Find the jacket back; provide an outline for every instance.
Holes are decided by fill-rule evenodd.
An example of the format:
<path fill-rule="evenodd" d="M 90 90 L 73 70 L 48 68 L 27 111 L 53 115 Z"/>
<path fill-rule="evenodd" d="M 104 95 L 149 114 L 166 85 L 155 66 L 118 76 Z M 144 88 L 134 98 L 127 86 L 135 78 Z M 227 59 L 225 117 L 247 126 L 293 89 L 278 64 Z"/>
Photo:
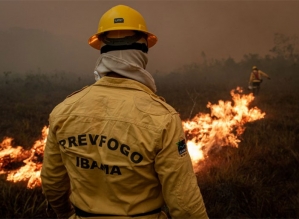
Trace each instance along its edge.
<path fill-rule="evenodd" d="M 132 215 L 150 211 L 161 207 L 165 201 L 163 197 L 174 206 L 174 212 L 181 212 L 184 205 L 184 197 L 180 204 L 177 195 L 183 190 L 182 185 L 186 180 L 191 179 L 186 186 L 194 185 L 196 179 L 192 171 L 192 166 L 186 146 L 184 151 L 179 143 L 185 140 L 180 119 L 176 111 L 141 83 L 129 79 L 104 77 L 93 85 L 86 88 L 68 97 L 51 112 L 50 119 L 50 126 L 48 139 L 45 152 L 45 157 L 56 154 L 57 162 L 44 162 L 42 173 L 44 188 L 46 194 L 53 190 L 46 180 L 56 180 L 67 189 L 67 184 L 71 185 L 69 189 L 71 190 L 70 199 L 74 205 L 87 212 L 99 214 Z M 61 165 L 65 166 L 68 176 L 52 178 L 49 169 L 59 169 Z M 185 177 L 189 174 L 193 174 L 193 176 Z M 202 200 L 198 200 L 202 206 Z"/>

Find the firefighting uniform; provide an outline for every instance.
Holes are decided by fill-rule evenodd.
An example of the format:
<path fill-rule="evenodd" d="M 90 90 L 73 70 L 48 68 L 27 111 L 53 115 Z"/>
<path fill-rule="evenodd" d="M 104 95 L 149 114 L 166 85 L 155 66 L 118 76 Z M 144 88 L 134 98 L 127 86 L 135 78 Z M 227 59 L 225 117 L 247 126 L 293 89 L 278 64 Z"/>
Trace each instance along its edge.
<path fill-rule="evenodd" d="M 249 82 L 249 84 L 256 83 L 261 83 L 262 79 L 262 77 L 270 78 L 269 77 L 265 72 L 264 72 L 260 70 L 255 71 L 257 72 L 252 71 L 250 75 Z"/>
<path fill-rule="evenodd" d="M 95 83 L 70 96 L 54 108 L 50 115 L 49 122 L 49 132 L 45 149 L 41 175 L 43 192 L 52 207 L 59 217 L 86 218 L 91 215 L 95 218 L 117 218 L 117 214 L 123 218 L 164 218 L 158 213 L 161 207 L 166 203 L 173 219 L 178 218 L 208 218 L 204 204 L 186 145 L 181 121 L 177 112 L 162 99 L 157 96 L 146 86 L 134 80 L 122 78 L 114 78 L 105 76 Z M 73 215 L 75 207 L 79 216 Z M 82 211 L 88 215 L 81 215 Z"/>

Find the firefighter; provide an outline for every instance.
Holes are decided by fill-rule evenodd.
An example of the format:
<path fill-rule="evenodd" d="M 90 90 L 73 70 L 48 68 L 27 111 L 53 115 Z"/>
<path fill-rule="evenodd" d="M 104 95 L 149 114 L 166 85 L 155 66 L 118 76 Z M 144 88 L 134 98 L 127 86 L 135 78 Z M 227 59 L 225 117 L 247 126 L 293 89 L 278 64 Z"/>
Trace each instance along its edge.
<path fill-rule="evenodd" d="M 54 108 L 49 117 L 49 132 L 45 149 L 41 175 L 43 192 L 51 207 L 59 218 L 89 218 L 110 219 L 114 218 L 125 219 L 135 217 L 139 219 L 163 219 L 168 217 L 161 209 L 167 207 L 172 218 L 208 218 L 203 200 L 192 165 L 186 144 L 184 133 L 179 115 L 162 97 L 157 96 L 155 82 L 151 74 L 146 70 L 148 49 L 155 45 L 158 37 L 148 31 L 144 19 L 140 13 L 126 5 L 117 5 L 103 14 L 100 20 L 97 33 L 90 37 L 89 44 L 101 53 L 95 67 L 95 83 L 72 94 Z"/>
<path fill-rule="evenodd" d="M 271 79 L 266 73 L 258 69 L 257 66 L 253 66 L 251 71 L 249 80 L 248 84 L 248 88 L 255 91 L 254 93 L 257 95 L 259 92 L 261 82 L 262 84 L 263 78 L 264 77 Z"/>

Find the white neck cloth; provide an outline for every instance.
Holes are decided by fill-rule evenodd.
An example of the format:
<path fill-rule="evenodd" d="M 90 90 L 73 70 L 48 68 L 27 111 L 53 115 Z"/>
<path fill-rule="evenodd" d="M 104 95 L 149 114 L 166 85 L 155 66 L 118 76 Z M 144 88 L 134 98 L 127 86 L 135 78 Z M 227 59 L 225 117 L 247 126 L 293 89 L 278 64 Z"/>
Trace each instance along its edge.
<path fill-rule="evenodd" d="M 156 87 L 155 82 L 151 74 L 147 71 L 145 69 L 148 59 L 146 54 L 141 51 L 137 50 L 118 50 L 114 51 L 110 51 L 106 53 L 101 54 L 97 61 L 94 71 L 95 79 L 96 81 L 107 74 L 109 72 L 114 72 L 125 77 L 135 80 L 145 85 L 150 88 L 154 92 L 156 92 Z"/>

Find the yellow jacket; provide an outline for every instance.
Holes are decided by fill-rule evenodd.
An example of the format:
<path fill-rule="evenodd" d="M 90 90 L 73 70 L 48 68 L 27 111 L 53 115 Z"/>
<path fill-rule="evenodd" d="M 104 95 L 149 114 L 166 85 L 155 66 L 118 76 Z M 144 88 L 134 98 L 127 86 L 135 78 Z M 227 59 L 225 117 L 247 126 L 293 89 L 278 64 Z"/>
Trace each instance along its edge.
<path fill-rule="evenodd" d="M 44 159 L 41 174 L 43 191 L 50 204 L 59 217 L 70 217 L 74 212 L 73 205 L 86 212 L 97 214 L 116 215 L 133 215 L 151 211 L 167 204 L 172 218 L 208 218 L 186 146 L 184 133 L 178 113 L 170 106 L 152 92 L 148 87 L 134 80 L 121 78 L 103 77 L 94 84 L 70 96 L 54 108 L 50 115 L 49 122 L 49 133 L 44 154 Z"/>
<path fill-rule="evenodd" d="M 249 83 L 256 82 L 261 82 L 263 76 L 264 77 L 265 77 L 269 79 L 271 78 L 264 72 L 260 70 L 256 70 L 258 71 L 252 71 L 250 74 Z"/>

